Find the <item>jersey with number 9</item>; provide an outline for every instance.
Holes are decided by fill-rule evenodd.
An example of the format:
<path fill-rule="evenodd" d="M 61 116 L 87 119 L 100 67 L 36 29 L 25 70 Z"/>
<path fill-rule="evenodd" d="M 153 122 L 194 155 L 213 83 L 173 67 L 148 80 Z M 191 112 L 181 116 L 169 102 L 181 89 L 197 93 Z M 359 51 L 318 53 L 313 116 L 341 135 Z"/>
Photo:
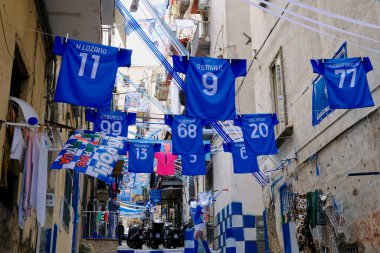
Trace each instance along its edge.
<path fill-rule="evenodd" d="M 277 154 L 278 152 L 276 144 L 274 130 L 274 126 L 279 123 L 276 114 L 248 114 L 240 116 L 234 121 L 235 125 L 240 126 L 242 129 L 244 140 L 245 145 L 247 149 L 247 152 L 257 155 L 264 155 Z"/>
<path fill-rule="evenodd" d="M 180 155 L 185 154 L 196 154 L 201 152 L 203 148 L 203 133 L 202 131 L 205 124 L 206 126 L 206 121 L 204 120 L 189 118 L 184 115 L 165 115 L 165 124 L 171 126 L 172 132 L 173 155 L 174 154 Z"/>
<path fill-rule="evenodd" d="M 374 102 L 367 82 L 366 74 L 373 69 L 369 58 L 367 57 L 362 58 L 338 58 L 322 60 L 316 60 L 312 59 L 311 62 L 314 72 L 323 75 L 325 78 L 329 104 L 331 109 L 346 109 L 367 107 L 374 106 Z"/>
<path fill-rule="evenodd" d="M 186 113 L 188 117 L 210 120 L 227 120 L 236 118 L 235 99 L 235 78 L 246 75 L 246 60 L 232 60 L 215 58 L 201 57 L 192 57 L 188 58 L 184 56 L 177 56 L 173 55 L 173 67 L 175 71 L 186 74 L 187 83 L 186 88 Z"/>
<path fill-rule="evenodd" d="M 114 87 L 116 75 L 118 67 L 130 67 L 132 50 L 122 49 L 70 39 L 66 40 L 56 35 L 55 40 L 53 53 L 62 56 L 62 64 L 59 74 L 57 86 L 54 98 L 55 102 L 61 102 L 90 107 L 95 108 L 110 108 L 110 104 L 112 99 L 112 92 Z"/>

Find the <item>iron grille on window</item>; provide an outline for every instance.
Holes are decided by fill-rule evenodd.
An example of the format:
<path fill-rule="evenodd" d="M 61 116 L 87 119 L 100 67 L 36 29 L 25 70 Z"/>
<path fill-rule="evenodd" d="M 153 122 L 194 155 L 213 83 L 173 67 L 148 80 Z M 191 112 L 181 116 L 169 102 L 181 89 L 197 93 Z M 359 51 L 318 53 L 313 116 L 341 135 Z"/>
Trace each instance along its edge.
<path fill-rule="evenodd" d="M 70 207 L 71 203 L 72 187 L 72 172 L 70 171 L 66 171 L 65 180 L 65 188 L 63 200 L 62 219 L 62 225 L 67 229 L 69 229 L 70 222 L 71 220 Z"/>

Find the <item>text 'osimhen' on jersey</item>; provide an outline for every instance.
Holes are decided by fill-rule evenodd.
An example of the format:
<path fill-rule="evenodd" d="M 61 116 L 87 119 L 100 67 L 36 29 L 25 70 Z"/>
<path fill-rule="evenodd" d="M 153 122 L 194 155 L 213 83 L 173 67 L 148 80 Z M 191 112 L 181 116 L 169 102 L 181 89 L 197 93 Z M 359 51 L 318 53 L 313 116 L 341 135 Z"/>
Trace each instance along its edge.
<path fill-rule="evenodd" d="M 234 169 L 234 173 L 247 173 L 258 172 L 259 170 L 257 159 L 256 155 L 253 154 L 249 152 L 247 152 L 244 142 L 234 142 L 230 143 L 224 143 L 223 146 L 224 152 L 231 152 L 232 154 L 233 163 Z"/>
<path fill-rule="evenodd" d="M 197 175 L 206 175 L 207 172 L 206 167 L 206 154 L 210 152 L 211 150 L 210 144 L 205 144 L 201 152 L 196 154 L 186 155 L 181 155 L 182 163 L 182 175 L 188 175 L 192 176 Z"/>
<path fill-rule="evenodd" d="M 132 142 L 129 142 L 127 147 L 128 151 L 128 172 L 139 173 L 152 173 L 154 164 L 154 153 L 159 152 L 161 148 L 161 144 L 157 143 Z"/>
<path fill-rule="evenodd" d="M 110 108 L 110 104 L 112 99 L 112 92 L 115 84 L 116 74 L 118 67 L 129 67 L 131 64 L 131 57 L 132 51 L 118 48 L 69 39 L 66 41 L 63 37 L 56 36 L 55 40 L 53 53 L 62 56 L 62 62 L 54 98 L 55 102 L 62 102 L 71 104 L 96 108 Z"/>
<path fill-rule="evenodd" d="M 186 74 L 186 116 L 207 120 L 230 120 L 236 118 L 235 97 L 235 78 L 246 75 L 246 60 L 236 59 L 231 60 L 205 57 L 190 57 L 173 55 L 173 67 L 175 71 Z"/>
<path fill-rule="evenodd" d="M 206 124 L 206 121 L 201 119 L 189 118 L 184 115 L 165 115 L 165 124 L 171 126 L 172 134 L 172 140 L 173 154 L 181 155 L 184 154 L 196 154 L 202 152 L 203 148 L 203 128 Z"/>
<path fill-rule="evenodd" d="M 366 74 L 373 69 L 369 57 L 358 58 L 342 58 L 319 60 L 312 59 L 311 62 L 314 72 L 323 75 L 326 81 L 326 85 L 329 104 L 331 109 L 347 109 L 367 107 L 374 106 L 374 102 L 368 85 Z"/>
<path fill-rule="evenodd" d="M 234 124 L 241 127 L 244 139 L 244 142 L 248 152 L 257 155 L 269 155 L 278 153 L 277 147 L 275 139 L 274 126 L 279 123 L 276 114 L 247 114 L 239 116 L 235 121 L 234 119 Z"/>
<path fill-rule="evenodd" d="M 86 120 L 94 123 L 94 131 L 117 136 L 121 136 L 128 137 L 128 129 L 129 125 L 134 125 L 136 122 L 136 113 L 129 113 L 117 111 L 101 110 L 86 109 Z"/>

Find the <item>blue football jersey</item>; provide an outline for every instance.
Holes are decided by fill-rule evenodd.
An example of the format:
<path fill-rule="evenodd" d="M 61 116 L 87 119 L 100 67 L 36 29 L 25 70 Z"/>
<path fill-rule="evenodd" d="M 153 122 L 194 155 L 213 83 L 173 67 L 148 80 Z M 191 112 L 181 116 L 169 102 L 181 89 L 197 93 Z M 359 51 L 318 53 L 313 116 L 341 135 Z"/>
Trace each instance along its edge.
<path fill-rule="evenodd" d="M 230 143 L 225 143 L 223 144 L 223 148 L 225 152 L 231 152 L 232 154 L 234 170 L 234 173 L 249 173 L 258 172 L 259 170 L 257 159 L 256 155 L 255 155 L 251 153 L 247 152 L 244 142 L 234 142 Z"/>
<path fill-rule="evenodd" d="M 189 59 L 185 56 L 177 56 L 173 55 L 173 67 L 175 71 L 186 74 L 186 113 L 188 117 L 210 120 L 227 120 L 236 118 L 235 99 L 235 78 L 246 75 L 246 60 L 232 60 L 215 58 L 201 57 L 190 57 Z"/>
<path fill-rule="evenodd" d="M 80 41 L 70 39 L 66 42 L 64 38 L 56 36 L 55 40 L 53 53 L 62 56 L 62 62 L 54 98 L 55 102 L 62 102 L 71 104 L 96 108 L 110 108 L 110 104 L 112 99 L 112 93 L 115 82 L 116 74 L 118 67 L 129 67 L 131 64 L 131 57 L 132 51 L 128 50 Z"/>
<path fill-rule="evenodd" d="M 367 82 L 366 74 L 373 69 L 369 58 L 367 57 L 362 58 L 351 58 L 318 60 L 311 59 L 311 62 L 314 72 L 322 75 L 325 77 L 329 103 L 331 109 L 346 109 L 367 107 L 374 106 L 374 102 Z"/>
<path fill-rule="evenodd" d="M 86 120 L 94 123 L 94 131 L 113 135 L 117 136 L 121 136 L 128 137 L 128 126 L 136 124 L 136 113 L 129 113 L 117 111 L 107 111 L 99 110 L 97 111 L 89 109 L 86 109 Z"/>
<path fill-rule="evenodd" d="M 192 176 L 197 175 L 206 175 L 207 172 L 206 167 L 206 154 L 210 152 L 210 144 L 205 144 L 201 152 L 197 154 L 185 155 L 181 155 L 182 163 L 182 175 L 188 175 Z"/>
<path fill-rule="evenodd" d="M 257 155 L 269 155 L 278 153 L 277 147 L 275 139 L 274 126 L 279 123 L 276 114 L 247 114 L 238 117 L 234 122 L 236 126 L 241 126 L 244 139 L 244 142 L 247 148 L 247 152 Z"/>
<path fill-rule="evenodd" d="M 189 118 L 184 115 L 165 115 L 165 124 L 171 126 L 172 134 L 172 142 L 173 154 L 181 155 L 184 154 L 196 154 L 202 152 L 203 146 L 203 127 L 206 123 L 206 121 L 198 119 L 193 118 Z"/>
<path fill-rule="evenodd" d="M 139 173 L 153 173 L 154 157 L 154 153 L 159 152 L 161 148 L 161 144 L 146 143 L 130 142 L 128 146 L 128 172 Z"/>

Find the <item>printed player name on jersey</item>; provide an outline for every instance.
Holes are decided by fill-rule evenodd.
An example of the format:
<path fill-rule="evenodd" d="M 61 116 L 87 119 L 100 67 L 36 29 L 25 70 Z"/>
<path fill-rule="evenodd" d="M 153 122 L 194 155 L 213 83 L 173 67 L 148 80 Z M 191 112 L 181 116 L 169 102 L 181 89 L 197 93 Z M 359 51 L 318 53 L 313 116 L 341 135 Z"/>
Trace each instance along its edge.
<path fill-rule="evenodd" d="M 150 144 L 144 144 L 138 143 L 134 143 L 134 147 L 137 148 L 149 148 Z"/>
<path fill-rule="evenodd" d="M 102 114 L 101 118 L 105 119 L 114 120 L 122 120 L 123 118 L 123 116 L 121 115 L 114 115 L 106 114 Z"/>
<path fill-rule="evenodd" d="M 203 64 L 197 64 L 196 67 L 198 70 L 209 71 L 221 71 L 222 69 L 222 65 L 210 65 L 206 64 L 202 65 Z"/>
<path fill-rule="evenodd" d="M 248 122 L 265 122 L 266 120 L 266 118 L 264 117 L 258 117 L 256 118 L 248 118 Z"/>
<path fill-rule="evenodd" d="M 360 63 L 361 62 L 354 63 L 356 62 L 345 62 L 341 63 L 337 63 L 329 65 L 327 66 L 330 68 L 342 68 L 346 67 L 357 68 Z"/>
<path fill-rule="evenodd" d="M 193 123 L 197 120 L 195 119 L 180 119 L 179 121 L 182 123 Z"/>
<path fill-rule="evenodd" d="M 78 49 L 84 51 L 95 53 L 107 54 L 107 49 L 94 46 L 90 45 L 76 44 L 76 49 Z"/>

